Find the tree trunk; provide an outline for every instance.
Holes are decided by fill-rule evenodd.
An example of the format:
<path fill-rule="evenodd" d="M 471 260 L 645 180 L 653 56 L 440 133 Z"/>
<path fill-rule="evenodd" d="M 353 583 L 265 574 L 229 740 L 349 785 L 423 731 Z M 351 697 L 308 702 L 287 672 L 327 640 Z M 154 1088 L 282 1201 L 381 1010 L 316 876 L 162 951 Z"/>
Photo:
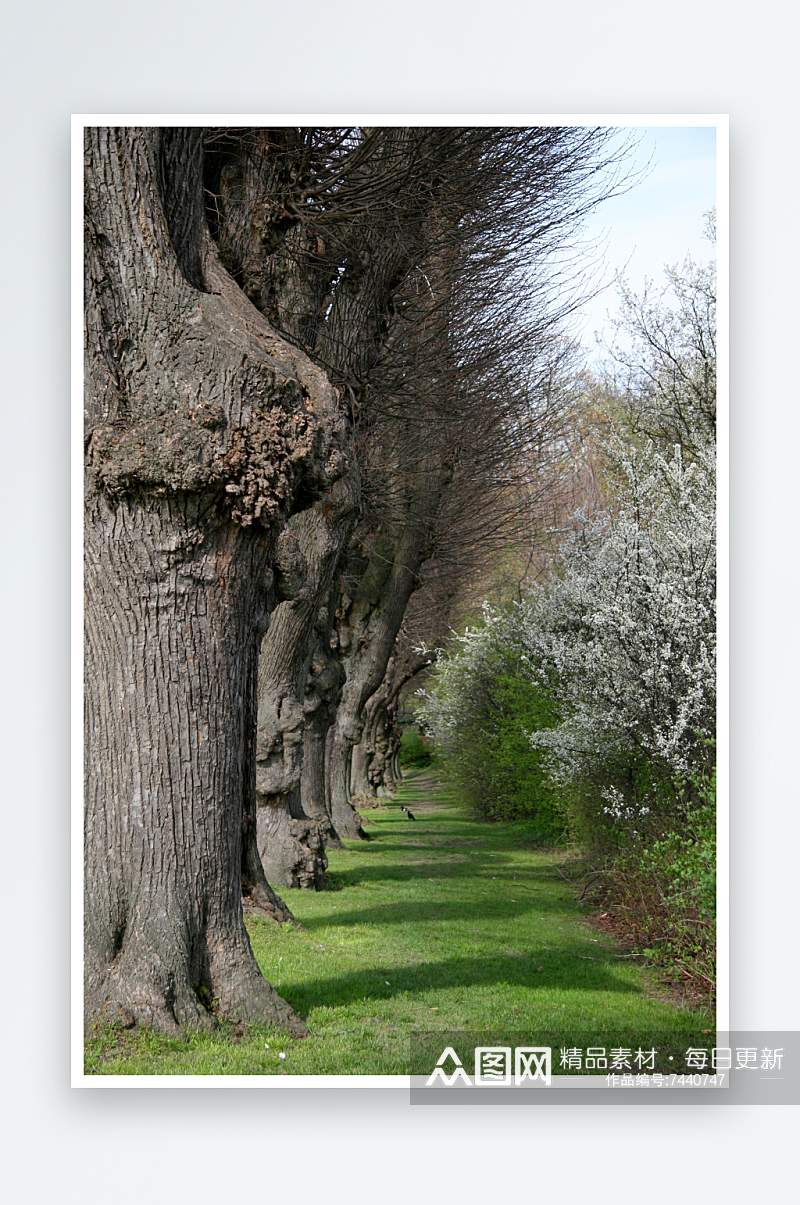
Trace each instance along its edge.
<path fill-rule="evenodd" d="M 379 797 L 391 797 L 397 785 L 394 770 L 394 759 L 400 745 L 400 731 L 396 721 L 396 710 L 384 699 L 378 710 L 375 723 L 376 733 L 373 739 L 374 751 L 371 769 L 371 779 L 375 790 Z"/>
<path fill-rule="evenodd" d="M 407 186 L 394 184 L 398 191 L 338 213 L 333 200 L 333 223 L 307 202 L 312 184 L 299 166 L 316 135 L 290 130 L 266 132 L 261 140 L 222 141 L 212 182 L 216 198 L 216 229 L 221 253 L 254 303 L 296 343 L 307 348 L 345 390 L 355 408 L 367 397 L 370 373 L 381 356 L 387 334 L 394 295 L 416 259 L 425 215 L 434 202 L 427 183 L 402 222 L 398 221 L 398 204 L 410 201 L 406 176 L 420 150 L 418 131 L 395 129 L 360 132 L 373 171 L 393 165 L 402 172 Z M 312 856 L 293 820 L 318 819 L 327 844 L 340 844 L 321 789 L 324 730 L 331 717 L 332 698 L 318 699 L 314 681 L 303 697 L 311 656 L 311 633 L 318 610 L 327 596 L 341 551 L 350 538 L 360 506 L 360 481 L 355 471 L 338 483 L 331 495 L 291 523 L 295 542 L 284 541 L 286 568 L 276 583 L 288 587 L 262 648 L 259 693 L 258 781 L 259 847 L 270 874 L 280 886 L 294 886 L 300 869 L 307 879 Z M 304 715 L 316 715 L 306 744 L 313 755 L 298 806 L 295 793 L 301 778 Z"/>
<path fill-rule="evenodd" d="M 325 830 L 316 822 L 306 817 L 297 817 L 289 799 L 279 796 L 275 803 L 265 802 L 260 804 L 258 812 L 258 848 L 265 874 L 272 881 L 286 887 L 314 890 L 326 890 L 328 885 L 325 874 L 328 864 L 325 848 Z M 299 801 L 299 789 L 296 796 Z"/>
<path fill-rule="evenodd" d="M 332 834 L 324 803 L 307 814 L 302 807 L 301 783 L 305 721 L 304 696 L 313 654 L 314 630 L 323 602 L 327 599 L 340 554 L 352 532 L 360 504 L 360 483 L 356 470 L 339 480 L 327 496 L 309 510 L 295 517 L 275 560 L 277 588 L 287 600 L 273 613 L 272 624 L 262 644 L 259 672 L 258 740 L 256 749 L 259 848 L 267 876 L 280 886 L 323 889 L 327 862 L 323 847 Z"/>
<path fill-rule="evenodd" d="M 248 529 L 195 522 L 203 499 L 161 499 L 145 502 L 121 500 L 112 510 L 99 494 L 87 516 L 86 771 L 88 807 L 86 829 L 86 956 L 87 1018 L 133 1020 L 163 1029 L 204 1023 L 211 1005 L 223 1015 L 290 1021 L 294 1015 L 260 976 L 244 929 L 241 902 L 241 816 L 244 788 L 244 713 L 248 671 L 257 650 L 253 620 L 267 621 L 263 583 L 268 566 L 265 540 Z"/>
<path fill-rule="evenodd" d="M 358 796 L 368 796 L 374 794 L 370 776 L 370 769 L 372 765 L 374 754 L 374 736 L 371 729 L 371 725 L 367 722 L 361 739 L 358 744 L 354 746 L 351 762 L 351 767 L 349 787 L 351 797 Z"/>
<path fill-rule="evenodd" d="M 381 684 L 364 706 L 364 729 L 360 742 L 352 748 L 351 795 L 372 796 L 380 798 L 390 797 L 402 779 L 399 760 L 401 739 L 401 730 L 397 720 L 399 697 L 404 686 L 418 673 L 432 664 L 436 654 L 430 651 L 420 652 L 410 648 L 392 653 Z"/>
<path fill-rule="evenodd" d="M 437 498 L 447 479 L 447 471 L 434 465 L 429 472 L 421 474 L 420 496 L 403 528 L 392 526 L 379 541 L 350 606 L 343 606 L 337 632 L 342 660 L 347 677 L 328 743 L 331 818 L 340 836 L 356 838 L 364 835 L 350 801 L 349 782 L 353 747 L 361 740 L 365 721 L 364 706 L 380 685 L 387 667 L 408 601 L 418 581 L 418 570 L 429 553 L 429 527 Z"/>
<path fill-rule="evenodd" d="M 365 723 L 361 739 L 354 747 L 352 755 L 350 788 L 352 796 L 384 798 L 391 795 L 392 776 L 385 771 L 391 737 L 391 721 L 386 702 L 390 686 L 392 664 L 390 660 L 384 679 L 377 691 L 371 696 L 364 708 Z"/>
<path fill-rule="evenodd" d="M 345 848 L 330 817 L 328 782 L 326 770 L 326 750 L 329 731 L 334 718 L 344 680 L 344 672 L 340 662 L 330 655 L 330 635 L 332 623 L 333 605 L 330 601 L 318 623 L 317 638 L 306 686 L 304 709 L 306 719 L 304 731 L 304 747 L 301 780 L 301 799 L 304 813 L 318 822 L 327 848 Z"/>
<path fill-rule="evenodd" d="M 88 129 L 86 143 L 86 632 L 85 1023 L 145 1024 L 168 1032 L 213 1024 L 213 1015 L 283 1024 L 298 1035 L 308 1031 L 263 978 L 252 953 L 242 914 L 242 886 L 274 908 L 275 898 L 252 865 L 254 661 L 275 600 L 271 565 L 279 534 L 298 497 L 317 498 L 346 470 L 341 419 L 325 375 L 273 332 L 219 265 L 204 221 L 201 130 Z"/>
<path fill-rule="evenodd" d="M 246 913 L 275 921 L 280 924 L 289 921 L 296 924 L 295 918 L 286 905 L 273 890 L 267 880 L 258 846 L 256 788 L 256 768 L 255 761 L 257 732 L 256 728 L 258 677 L 258 658 L 250 658 L 250 669 L 248 691 L 249 714 L 245 722 L 245 764 L 242 828 L 242 884 L 243 906 Z"/>
<path fill-rule="evenodd" d="M 329 737 L 330 815 L 340 836 L 364 836 L 348 797 L 353 751 L 363 736 L 366 700 L 381 686 L 411 595 L 419 583 L 419 569 L 430 556 L 442 494 L 454 476 L 449 462 L 446 425 L 435 421 L 405 431 L 406 447 L 416 449 L 416 466 L 406 477 L 405 516 L 383 524 L 367 560 L 354 552 L 348 563 L 359 583 L 351 598 L 344 597 L 337 613 L 336 637 L 347 678 Z M 395 424 L 402 437 L 406 423 Z"/>

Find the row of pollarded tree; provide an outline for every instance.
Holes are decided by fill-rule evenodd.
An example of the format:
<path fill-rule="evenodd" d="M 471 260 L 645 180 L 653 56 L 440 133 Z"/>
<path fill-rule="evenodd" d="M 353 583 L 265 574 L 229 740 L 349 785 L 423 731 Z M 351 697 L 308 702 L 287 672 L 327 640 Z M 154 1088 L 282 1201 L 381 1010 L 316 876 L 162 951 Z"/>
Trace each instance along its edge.
<path fill-rule="evenodd" d="M 321 886 L 327 845 L 364 836 L 352 799 L 391 780 L 390 754 L 376 755 L 399 689 L 427 658 L 398 634 L 422 580 L 442 602 L 451 581 L 512 530 L 521 499 L 528 510 L 548 475 L 542 449 L 554 447 L 550 381 L 557 370 L 559 323 L 576 296 L 564 253 L 582 215 L 614 187 L 617 162 L 602 131 L 579 128 L 89 128 L 85 132 L 86 647 L 85 1024 L 147 1024 L 166 1031 L 213 1024 L 213 1015 L 277 1021 L 302 1034 L 303 1023 L 262 978 L 243 923 L 242 898 L 280 921 L 291 915 L 271 886 Z"/>

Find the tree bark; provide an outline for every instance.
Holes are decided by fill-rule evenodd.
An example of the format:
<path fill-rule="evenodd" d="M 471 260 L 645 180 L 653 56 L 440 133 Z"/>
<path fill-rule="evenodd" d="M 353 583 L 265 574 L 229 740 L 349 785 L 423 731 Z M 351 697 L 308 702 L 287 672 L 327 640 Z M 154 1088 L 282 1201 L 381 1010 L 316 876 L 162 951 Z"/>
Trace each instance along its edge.
<path fill-rule="evenodd" d="M 259 848 L 267 877 L 280 886 L 324 889 L 327 861 L 323 846 L 333 836 L 324 805 L 306 814 L 302 801 L 301 781 L 306 715 L 303 696 L 312 661 L 314 628 L 322 605 L 328 595 L 341 552 L 352 532 L 360 506 L 360 481 L 355 469 L 342 478 L 319 503 L 294 518 L 275 562 L 277 589 L 288 599 L 275 610 L 270 628 L 263 641 L 259 669 L 258 741 L 256 750 Z"/>
<path fill-rule="evenodd" d="M 296 343 L 303 346 L 332 372 L 353 403 L 365 394 L 371 370 L 381 356 L 389 325 L 393 297 L 418 254 L 420 235 L 432 197 L 414 199 L 403 222 L 397 222 L 397 204 L 409 201 L 408 177 L 422 146 L 439 135 L 400 129 L 362 131 L 353 179 L 357 189 L 375 185 L 375 173 L 390 168 L 395 174 L 391 192 L 337 213 L 335 191 L 330 215 L 306 204 L 314 183 L 308 151 L 315 137 L 312 131 L 262 131 L 261 140 L 222 140 L 212 183 L 217 202 L 215 226 L 222 256 L 237 274 L 248 297 Z M 327 844 L 340 844 L 320 789 L 325 725 L 330 722 L 331 696 L 324 701 L 314 691 L 329 674 L 323 673 L 303 696 L 311 660 L 315 617 L 328 594 L 341 552 L 349 539 L 360 509 L 360 480 L 355 469 L 323 500 L 292 522 L 291 538 L 285 539 L 278 558 L 277 588 L 288 601 L 278 608 L 262 647 L 259 686 L 257 767 L 259 848 L 269 875 L 282 887 L 323 882 L 313 825 L 303 828 L 310 841 L 305 846 L 299 825 L 315 819 Z M 316 715 L 307 744 L 312 758 L 304 788 L 301 784 L 305 715 Z"/>
<path fill-rule="evenodd" d="M 399 760 L 401 739 L 401 730 L 397 718 L 400 693 L 405 685 L 421 671 L 433 663 L 435 655 L 432 651 L 418 652 L 412 648 L 396 651 L 390 657 L 384 677 L 378 689 L 369 699 L 364 707 L 365 723 L 361 741 L 353 748 L 351 774 L 351 794 L 383 798 L 391 795 L 402 779 Z"/>
<path fill-rule="evenodd" d="M 321 611 L 315 631 L 316 639 L 305 690 L 304 709 L 306 719 L 304 731 L 304 746 L 301 781 L 301 799 L 305 814 L 315 819 L 319 825 L 326 845 L 330 848 L 345 848 L 332 822 L 330 810 L 326 754 L 328 738 L 340 699 L 345 676 L 341 662 L 331 653 L 331 631 L 338 588 L 335 584 L 330 593 L 327 606 Z"/>
<path fill-rule="evenodd" d="M 205 224 L 202 182 L 202 130 L 92 129 L 86 136 L 86 608 L 85 1021 L 87 1028 L 109 1022 L 173 1032 L 212 1024 L 214 1016 L 279 1023 L 298 1035 L 308 1031 L 263 978 L 253 956 L 242 915 L 243 886 L 280 919 L 288 915 L 253 864 L 255 658 L 276 601 L 272 566 L 280 533 L 298 500 L 320 497 L 348 467 L 336 398 L 323 373 L 272 331 L 220 266 Z"/>
<path fill-rule="evenodd" d="M 364 835 L 350 801 L 350 775 L 353 749 L 361 739 L 365 720 L 364 706 L 381 684 L 411 595 L 419 582 L 418 570 L 430 554 L 430 540 L 439 498 L 451 476 L 444 456 L 431 435 L 427 453 L 420 458 L 421 470 L 416 480 L 416 494 L 412 499 L 405 524 L 386 524 L 352 600 L 343 601 L 337 628 L 339 651 L 347 677 L 328 743 L 331 818 L 339 836 L 356 838 Z"/>
<path fill-rule="evenodd" d="M 389 692 L 392 663 L 391 658 L 382 684 L 366 703 L 364 710 L 365 721 L 361 741 L 354 747 L 352 755 L 350 788 L 352 796 L 383 798 L 390 794 L 393 783 L 388 767 L 392 735 L 392 719 L 387 706 L 387 696 Z"/>
<path fill-rule="evenodd" d="M 283 900 L 278 897 L 267 880 L 258 845 L 256 775 L 255 761 L 257 732 L 256 727 L 258 678 L 258 658 L 251 658 L 248 688 L 248 716 L 245 722 L 244 790 L 242 824 L 242 886 L 243 906 L 246 914 L 259 916 L 281 924 L 287 921 L 296 924 L 295 918 Z"/>

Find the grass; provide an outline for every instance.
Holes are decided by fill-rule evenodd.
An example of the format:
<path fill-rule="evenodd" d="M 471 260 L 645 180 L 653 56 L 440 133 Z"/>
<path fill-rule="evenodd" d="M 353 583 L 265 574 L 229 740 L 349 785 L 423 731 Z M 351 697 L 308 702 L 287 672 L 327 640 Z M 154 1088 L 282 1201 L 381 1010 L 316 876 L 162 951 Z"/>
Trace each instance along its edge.
<path fill-rule="evenodd" d="M 587 911 L 558 870 L 564 852 L 534 847 L 524 824 L 488 825 L 470 819 L 427 770 L 410 771 L 396 800 L 368 815 L 371 840 L 330 855 L 331 892 L 290 892 L 290 904 L 302 927 L 280 929 L 261 919 L 247 919 L 253 948 L 265 976 L 308 1023 L 312 1036 L 298 1042 L 264 1026 L 221 1026 L 217 1032 L 174 1040 L 147 1033 L 108 1032 L 87 1042 L 85 1071 L 100 1074 L 223 1074 L 258 1075 L 409 1074 L 411 1037 L 420 1034 L 419 1045 L 440 1054 L 446 1036 L 461 1032 L 514 1045 L 514 1039 L 557 1047 L 597 1046 L 686 1050 L 687 1045 L 706 1045 L 713 1016 L 663 997 L 652 975 L 589 923 Z M 417 818 L 410 822 L 399 809 L 405 803 Z"/>

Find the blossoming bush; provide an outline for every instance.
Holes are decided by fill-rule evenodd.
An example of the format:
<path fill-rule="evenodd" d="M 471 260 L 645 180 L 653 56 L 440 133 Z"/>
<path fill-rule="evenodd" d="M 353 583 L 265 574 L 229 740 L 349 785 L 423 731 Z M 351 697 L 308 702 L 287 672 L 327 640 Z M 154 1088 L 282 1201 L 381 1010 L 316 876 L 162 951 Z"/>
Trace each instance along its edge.
<path fill-rule="evenodd" d="M 533 745 L 547 751 L 547 765 L 556 782 L 591 784 L 606 803 L 621 797 L 629 807 L 649 807 L 657 801 L 650 794 L 679 778 L 684 795 L 694 776 L 708 766 L 715 729 L 716 687 L 716 562 L 715 481 L 713 451 L 705 447 L 693 462 L 685 463 L 679 445 L 668 459 L 650 444 L 640 449 L 616 443 L 608 449 L 621 473 L 623 485 L 612 508 L 592 517 L 577 515 L 574 532 L 561 549 L 560 576 L 550 588 L 521 606 L 522 649 L 529 662 L 546 666 L 552 680 L 558 681 L 562 723 L 532 735 Z"/>

